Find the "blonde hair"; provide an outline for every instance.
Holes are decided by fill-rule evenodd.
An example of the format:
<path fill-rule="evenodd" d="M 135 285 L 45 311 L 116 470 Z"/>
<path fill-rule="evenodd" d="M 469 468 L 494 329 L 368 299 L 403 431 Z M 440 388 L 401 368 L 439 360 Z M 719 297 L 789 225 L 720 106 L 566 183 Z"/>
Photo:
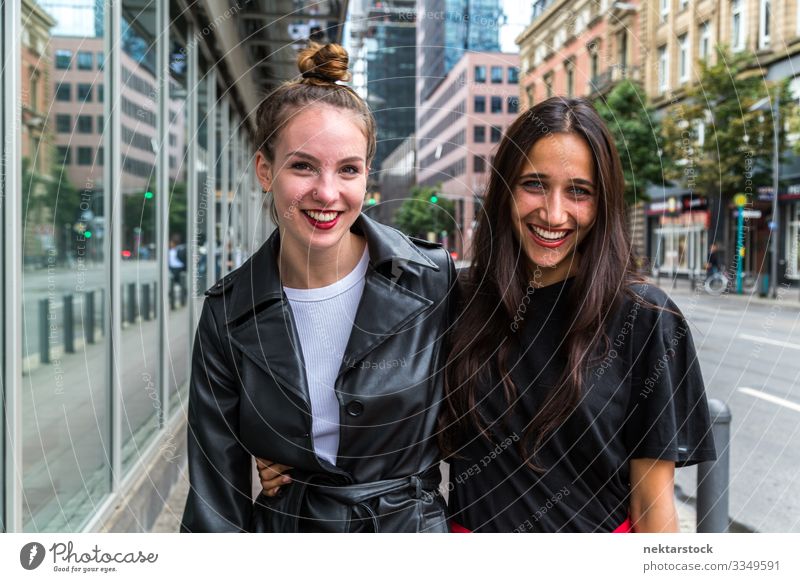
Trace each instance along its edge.
<path fill-rule="evenodd" d="M 299 52 L 297 62 L 301 78 L 284 83 L 264 98 L 258 108 L 256 116 L 256 139 L 257 147 L 270 163 L 274 163 L 275 145 L 280 137 L 280 133 L 294 114 L 306 106 L 324 104 L 354 112 L 364 125 L 364 134 L 367 139 L 366 164 L 371 163 L 376 151 L 376 126 L 374 118 L 365 101 L 352 89 L 337 82 L 351 80 L 348 68 L 349 57 L 347 51 L 340 45 L 331 43 L 323 46 L 312 42 L 309 46 Z M 273 221 L 278 225 L 278 218 L 273 199 L 270 199 L 270 210 Z"/>

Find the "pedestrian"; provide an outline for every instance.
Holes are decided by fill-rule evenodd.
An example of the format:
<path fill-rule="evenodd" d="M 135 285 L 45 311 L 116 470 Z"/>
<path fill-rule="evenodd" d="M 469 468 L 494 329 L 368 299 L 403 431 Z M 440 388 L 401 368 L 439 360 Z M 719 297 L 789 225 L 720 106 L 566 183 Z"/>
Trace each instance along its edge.
<path fill-rule="evenodd" d="M 711 244 L 707 263 L 706 264 L 706 269 L 707 277 L 710 278 L 716 274 L 721 272 L 721 261 L 719 255 L 718 246 L 716 242 Z"/>
<path fill-rule="evenodd" d="M 256 174 L 271 203 L 276 230 L 251 258 L 207 292 L 194 346 L 188 417 L 188 452 L 191 487 L 180 530 L 190 532 L 255 531 L 264 532 L 447 531 L 444 500 L 436 494 L 441 479 L 435 429 L 443 390 L 441 338 L 451 322 L 450 290 L 455 280 L 453 261 L 440 245 L 410 238 L 361 214 L 370 166 L 376 150 L 376 127 L 367 105 L 353 90 L 337 82 L 348 79 L 348 54 L 339 44 L 312 45 L 298 55 L 301 78 L 278 87 L 262 102 L 257 113 Z M 252 501 L 253 459 L 259 457 L 258 467 L 274 481 Z"/>
<path fill-rule="evenodd" d="M 703 381 L 687 323 L 675 304 L 661 290 L 636 276 L 625 221 L 623 177 L 619 157 L 610 134 L 588 100 L 555 97 L 537 104 L 514 120 L 499 145 L 475 235 L 472 265 L 463 275 L 462 308 L 452 335 L 446 375 L 447 404 L 441 419 L 442 445 L 450 460 L 449 508 L 453 531 L 500 532 L 548 532 L 677 531 L 679 526 L 673 496 L 674 468 L 715 458 Z"/>

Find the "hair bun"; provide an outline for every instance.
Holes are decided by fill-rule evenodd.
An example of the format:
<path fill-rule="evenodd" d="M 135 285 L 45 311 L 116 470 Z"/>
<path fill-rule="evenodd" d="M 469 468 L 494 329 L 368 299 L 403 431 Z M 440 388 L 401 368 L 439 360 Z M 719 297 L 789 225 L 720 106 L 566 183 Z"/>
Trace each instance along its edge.
<path fill-rule="evenodd" d="M 320 85 L 350 80 L 350 74 L 348 70 L 349 57 L 347 52 L 340 44 L 330 43 L 323 46 L 313 42 L 308 47 L 300 51 L 298 57 L 298 67 L 303 77 L 303 82 Z"/>

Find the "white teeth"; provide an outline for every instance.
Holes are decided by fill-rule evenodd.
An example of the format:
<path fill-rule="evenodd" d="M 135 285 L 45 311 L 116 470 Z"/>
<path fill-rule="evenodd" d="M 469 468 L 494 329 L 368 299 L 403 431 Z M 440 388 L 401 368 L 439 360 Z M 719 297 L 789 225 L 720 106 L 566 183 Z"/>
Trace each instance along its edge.
<path fill-rule="evenodd" d="M 329 222 L 333 220 L 338 216 L 338 212 L 320 212 L 308 210 L 304 210 L 305 213 L 313 219 L 319 222 Z"/>
<path fill-rule="evenodd" d="M 539 228 L 533 225 L 528 226 L 540 237 L 544 239 L 553 241 L 560 240 L 566 237 L 569 233 L 569 231 L 564 231 L 556 233 Z"/>

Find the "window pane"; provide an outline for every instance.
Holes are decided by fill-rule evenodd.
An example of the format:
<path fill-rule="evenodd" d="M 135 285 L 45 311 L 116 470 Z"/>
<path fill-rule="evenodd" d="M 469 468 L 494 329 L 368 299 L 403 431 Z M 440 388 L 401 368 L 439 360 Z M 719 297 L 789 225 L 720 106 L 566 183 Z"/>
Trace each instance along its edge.
<path fill-rule="evenodd" d="M 496 126 L 492 126 L 491 129 L 491 142 L 493 143 L 497 143 L 500 141 L 502 134 L 502 130 L 501 128 Z"/>
<path fill-rule="evenodd" d="M 508 83 L 513 84 L 517 84 L 518 82 L 518 68 L 516 67 L 508 67 Z"/>
<path fill-rule="evenodd" d="M 80 70 L 93 70 L 93 53 L 91 52 L 79 51 L 77 55 L 77 68 Z"/>
<path fill-rule="evenodd" d="M 76 129 L 78 133 L 86 134 L 87 133 L 92 133 L 92 116 L 84 115 L 79 115 L 77 119 Z"/>
<path fill-rule="evenodd" d="M 491 66 L 491 81 L 496 84 L 503 82 L 503 67 L 499 66 Z"/>
<path fill-rule="evenodd" d="M 121 166 L 120 185 L 122 201 L 121 237 L 122 241 L 121 290 L 122 324 L 120 353 L 125 355 L 124 365 L 120 371 L 122 409 L 126 412 L 122 424 L 122 460 L 124 472 L 138 460 L 140 452 L 158 430 L 161 405 L 159 378 L 159 329 L 156 306 L 162 297 L 157 283 L 159 250 L 156 246 L 156 204 L 163 192 L 157 191 L 156 160 L 157 135 L 156 124 L 157 100 L 155 21 L 157 4 L 122 0 L 121 69 Z"/>
<path fill-rule="evenodd" d="M 81 83 L 77 85 L 77 100 L 83 102 L 92 102 L 92 84 Z"/>
<path fill-rule="evenodd" d="M 499 96 L 491 96 L 491 113 L 502 113 L 502 98 Z"/>
<path fill-rule="evenodd" d="M 519 101 L 518 97 L 507 97 L 507 113 L 514 114 L 518 113 Z"/>
<path fill-rule="evenodd" d="M 22 519 L 25 531 L 79 531 L 110 490 L 110 390 L 107 374 L 107 345 L 103 327 L 108 315 L 106 276 L 110 263 L 104 251 L 107 224 L 104 206 L 104 181 L 101 167 L 94 163 L 93 152 L 102 146 L 103 136 L 90 132 L 75 138 L 72 125 L 80 113 L 90 121 L 102 112 L 101 105 L 72 101 L 71 88 L 88 77 L 80 64 L 71 67 L 71 59 L 80 50 L 103 51 L 103 10 L 103 2 L 81 3 L 81 7 L 48 0 L 22 4 L 23 51 L 23 71 L 32 66 L 56 91 L 22 91 L 23 108 L 31 111 L 22 125 L 23 210 L 22 287 L 23 362 L 22 411 L 23 418 Z M 40 11 L 46 11 L 58 25 L 48 30 L 45 42 L 38 42 Z M 80 11 L 80 18 L 61 19 L 65 11 Z M 73 140 L 82 144 L 74 156 L 69 146 Z M 31 12 L 35 5 L 39 17 Z"/>
<path fill-rule="evenodd" d="M 475 83 L 486 83 L 486 66 L 475 66 L 474 73 L 475 71 Z"/>
<path fill-rule="evenodd" d="M 187 173 L 188 169 L 187 152 L 188 125 L 187 56 L 186 47 L 176 39 L 187 37 L 185 19 L 176 15 L 169 33 L 173 38 L 169 46 L 174 49 L 170 57 L 170 84 L 169 99 L 170 123 L 168 128 L 169 176 L 170 190 L 169 194 L 167 253 L 169 276 L 169 310 L 168 341 L 166 346 L 169 369 L 168 387 L 172 410 L 179 406 L 178 391 L 187 388 L 190 346 L 187 271 L 188 258 L 187 245 Z"/>
<path fill-rule="evenodd" d="M 486 109 L 486 100 L 485 96 L 474 96 L 474 109 L 476 113 L 485 113 Z"/>
<path fill-rule="evenodd" d="M 485 126 L 474 126 L 474 141 L 480 143 L 485 142 Z"/>

